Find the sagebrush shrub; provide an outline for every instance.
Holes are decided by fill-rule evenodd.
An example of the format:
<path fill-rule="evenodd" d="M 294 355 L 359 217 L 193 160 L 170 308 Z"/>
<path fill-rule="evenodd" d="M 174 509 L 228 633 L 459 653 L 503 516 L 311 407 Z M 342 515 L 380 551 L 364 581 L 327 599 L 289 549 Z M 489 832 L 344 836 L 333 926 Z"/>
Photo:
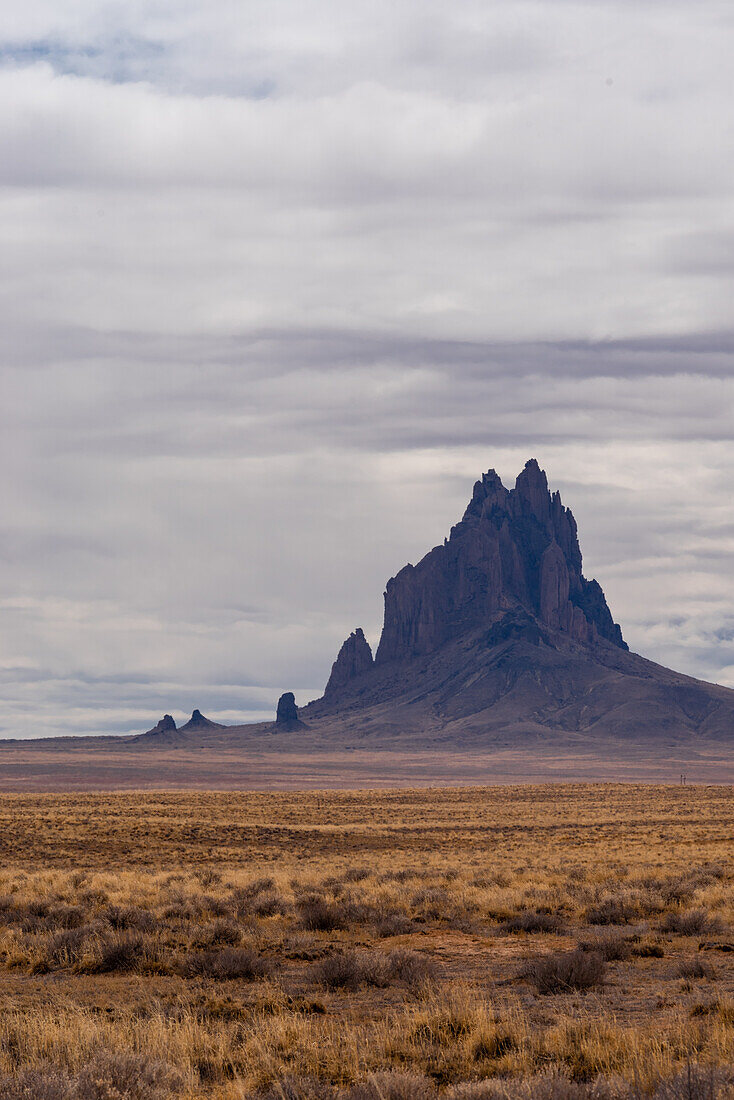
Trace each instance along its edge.
<path fill-rule="evenodd" d="M 662 931 L 683 935 L 695 935 L 710 934 L 721 931 L 722 925 L 719 919 L 710 915 L 705 909 L 695 909 L 681 912 L 671 912 L 665 915 L 661 925 Z"/>
<path fill-rule="evenodd" d="M 609 932 L 597 934 L 579 943 L 580 950 L 594 952 L 602 956 L 605 961 L 617 961 L 629 958 L 632 952 L 632 943 L 619 933 Z"/>
<path fill-rule="evenodd" d="M 627 924 L 634 920 L 638 915 L 638 910 L 628 902 L 615 898 L 608 898 L 597 904 L 586 909 L 585 918 L 589 924 L 598 925 Z"/>
<path fill-rule="evenodd" d="M 268 960 L 264 959 L 248 948 L 227 947 L 220 950 L 212 950 L 191 952 L 184 958 L 181 968 L 184 977 L 207 977 L 219 980 L 242 979 L 255 979 L 265 976 L 273 968 Z"/>
<path fill-rule="evenodd" d="M 375 1073 L 364 1081 L 356 1084 L 347 1091 L 345 1100 L 434 1100 L 437 1094 L 436 1085 L 431 1079 L 421 1074 L 399 1071 Z"/>
<path fill-rule="evenodd" d="M 562 931 L 564 926 L 561 918 L 558 914 L 546 913 L 535 910 L 523 910 L 503 922 L 500 926 L 501 931 L 509 933 L 558 933 Z"/>
<path fill-rule="evenodd" d="M 336 929 L 347 927 L 349 922 L 343 906 L 336 903 L 329 902 L 321 896 L 312 894 L 298 900 L 299 925 L 304 929 L 312 931 L 332 931 Z"/>
<path fill-rule="evenodd" d="M 388 986 L 390 979 L 390 967 L 386 957 L 377 953 L 356 950 L 341 952 L 330 956 L 314 966 L 313 975 L 316 981 L 330 989 L 344 989 L 353 990 L 364 984 L 380 987 Z"/>
<path fill-rule="evenodd" d="M 708 960 L 697 957 L 682 960 L 677 967 L 677 975 L 682 978 L 688 980 L 707 979 L 712 980 L 716 978 L 716 972 L 715 968 Z"/>
<path fill-rule="evenodd" d="M 599 953 L 577 950 L 540 957 L 529 961 L 520 975 L 525 978 L 542 994 L 565 992 L 572 990 L 582 991 L 595 987 L 603 982 L 605 971 L 605 961 Z"/>

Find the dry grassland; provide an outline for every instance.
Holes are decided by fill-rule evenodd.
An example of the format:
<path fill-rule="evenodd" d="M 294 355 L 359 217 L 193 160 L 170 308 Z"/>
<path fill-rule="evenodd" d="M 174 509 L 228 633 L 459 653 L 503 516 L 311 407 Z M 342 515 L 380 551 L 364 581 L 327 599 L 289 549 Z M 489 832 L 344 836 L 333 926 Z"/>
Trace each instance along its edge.
<path fill-rule="evenodd" d="M 266 1097 L 270 1100 L 433 1100 L 612 1100 L 655 1095 L 660 1100 L 706 1100 L 734 1094 L 734 798 L 731 788 L 546 785 L 535 787 L 292 793 L 7 795 L 0 797 L 0 1096 L 6 1100 L 153 1100 Z"/>

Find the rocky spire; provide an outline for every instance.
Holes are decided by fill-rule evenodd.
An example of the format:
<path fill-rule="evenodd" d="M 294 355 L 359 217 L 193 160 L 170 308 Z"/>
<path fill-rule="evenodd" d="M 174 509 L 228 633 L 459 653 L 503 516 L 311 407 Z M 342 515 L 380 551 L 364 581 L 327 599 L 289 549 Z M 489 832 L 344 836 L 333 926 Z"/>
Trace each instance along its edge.
<path fill-rule="evenodd" d="M 332 694 L 356 677 L 372 668 L 374 662 L 372 652 L 361 627 L 353 631 L 342 645 L 336 660 L 333 665 L 325 691 L 325 696 Z"/>
<path fill-rule="evenodd" d="M 599 584 L 582 576 L 582 559 L 574 516 L 562 504 L 559 492 L 549 493 L 546 474 L 532 458 L 518 477 L 514 489 L 508 491 L 492 469 L 475 484 L 471 501 L 460 523 L 453 528 L 448 540 L 428 553 L 416 566 L 408 565 L 387 583 L 384 626 L 375 661 L 379 664 L 432 652 L 448 640 L 520 609 L 549 630 L 567 634 L 583 644 L 602 639 L 626 649 L 619 627 L 614 622 Z"/>
<path fill-rule="evenodd" d="M 276 726 L 281 729 L 292 729 L 301 725 L 298 715 L 298 710 L 293 692 L 287 692 L 282 694 L 278 701 L 276 713 Z"/>

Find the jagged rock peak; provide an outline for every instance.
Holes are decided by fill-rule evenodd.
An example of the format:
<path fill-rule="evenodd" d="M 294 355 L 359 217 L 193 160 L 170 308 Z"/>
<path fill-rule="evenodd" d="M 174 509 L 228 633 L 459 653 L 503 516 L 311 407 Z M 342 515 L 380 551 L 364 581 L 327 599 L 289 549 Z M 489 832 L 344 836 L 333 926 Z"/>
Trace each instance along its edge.
<path fill-rule="evenodd" d="M 517 477 L 514 492 L 528 504 L 533 515 L 546 522 L 550 515 L 552 502 L 549 492 L 546 474 L 540 467 L 537 461 L 533 458 L 528 461 L 523 470 Z"/>
<path fill-rule="evenodd" d="M 325 691 L 325 695 L 332 694 L 355 678 L 373 667 L 374 661 L 370 646 L 364 635 L 362 628 L 358 627 L 349 636 L 341 646 L 337 658 L 332 667 L 331 673 Z"/>
<path fill-rule="evenodd" d="M 431 653 L 451 638 L 522 609 L 542 626 L 570 635 L 581 644 L 592 644 L 600 638 L 626 649 L 619 626 L 614 622 L 599 584 L 582 576 L 582 559 L 574 516 L 563 506 L 559 492 L 549 493 L 547 477 L 535 459 L 529 459 L 511 491 L 505 488 L 495 470 L 490 470 L 475 484 L 472 497 L 461 521 L 451 531 L 448 541 L 429 552 L 416 566 L 409 565 L 387 583 L 384 626 L 375 661 L 381 663 Z"/>
<path fill-rule="evenodd" d="M 298 716 L 298 710 L 293 692 L 287 692 L 282 694 L 278 701 L 276 713 L 276 725 L 285 728 L 291 728 L 300 724 Z"/>
<path fill-rule="evenodd" d="M 165 714 L 153 728 L 146 733 L 153 735 L 176 731 L 176 724 L 173 718 L 170 714 Z"/>

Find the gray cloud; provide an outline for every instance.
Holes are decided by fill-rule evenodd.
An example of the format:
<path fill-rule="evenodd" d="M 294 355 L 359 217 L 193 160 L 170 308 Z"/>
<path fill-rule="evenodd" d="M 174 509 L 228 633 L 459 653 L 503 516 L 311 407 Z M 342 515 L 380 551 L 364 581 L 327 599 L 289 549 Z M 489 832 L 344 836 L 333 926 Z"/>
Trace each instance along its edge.
<path fill-rule="evenodd" d="M 461 514 L 475 477 L 492 464 L 510 483 L 529 455 L 536 454 L 578 517 L 588 573 L 599 578 L 633 648 L 683 670 L 734 685 L 731 480 L 734 391 L 731 318 L 734 151 L 727 128 L 734 22 L 718 3 L 459 3 L 309 3 L 102 5 L 99 0 L 41 1 L 9 13 L 0 53 L 0 304 L 4 427 L 0 442 L 0 660 L 4 736 L 145 729 L 166 709 L 181 718 L 196 705 L 225 721 L 269 715 L 280 690 L 319 694 L 339 643 L 358 622 L 377 639 L 384 580 L 440 540 Z"/>

